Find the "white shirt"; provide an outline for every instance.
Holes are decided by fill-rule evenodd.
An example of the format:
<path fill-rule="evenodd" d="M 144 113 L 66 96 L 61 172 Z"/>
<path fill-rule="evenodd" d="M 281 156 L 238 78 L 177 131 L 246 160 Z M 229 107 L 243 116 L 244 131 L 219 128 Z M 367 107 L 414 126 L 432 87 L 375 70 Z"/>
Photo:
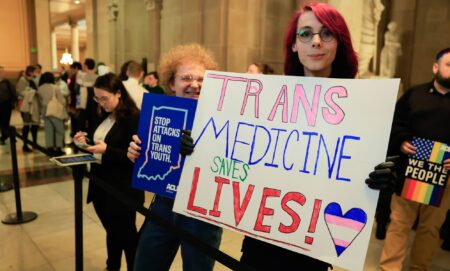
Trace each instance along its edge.
<path fill-rule="evenodd" d="M 123 81 L 123 83 L 130 96 L 134 101 L 139 109 L 141 109 L 142 104 L 143 96 L 147 91 L 140 85 L 138 80 L 134 78 L 130 77 L 127 79 L 129 80 Z"/>
<path fill-rule="evenodd" d="M 82 81 L 80 85 L 87 87 L 93 87 L 94 84 L 98 76 L 95 72 L 90 71 L 83 74 Z"/>
<path fill-rule="evenodd" d="M 93 136 L 94 142 L 99 141 L 99 140 L 104 141 L 106 136 L 112 127 L 115 123 L 115 118 L 111 115 L 110 115 L 98 126 L 94 133 L 94 138 Z M 94 153 L 93 156 L 99 160 L 101 163 L 102 158 L 102 154 L 98 153 Z"/>

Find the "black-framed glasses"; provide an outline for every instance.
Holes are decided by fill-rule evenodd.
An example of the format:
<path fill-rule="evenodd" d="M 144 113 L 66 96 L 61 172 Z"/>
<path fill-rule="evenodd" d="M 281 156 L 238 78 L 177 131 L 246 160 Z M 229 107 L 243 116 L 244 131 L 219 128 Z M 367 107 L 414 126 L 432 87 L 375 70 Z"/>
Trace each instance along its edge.
<path fill-rule="evenodd" d="M 198 82 L 198 83 L 202 83 L 204 78 L 202 77 L 204 76 L 194 77 L 193 76 L 189 74 L 187 75 L 177 75 L 180 79 L 182 81 L 186 83 L 192 83 L 194 80 Z"/>
<path fill-rule="evenodd" d="M 301 42 L 306 43 L 310 42 L 313 39 L 314 35 L 318 34 L 320 38 L 323 42 L 327 42 L 331 41 L 335 38 L 333 34 L 326 28 L 322 28 L 319 32 L 314 33 L 312 29 L 306 28 L 302 28 L 297 34 L 297 36 Z"/>
<path fill-rule="evenodd" d="M 104 96 L 100 97 L 94 96 L 93 99 L 95 102 L 100 103 L 104 103 L 108 101 L 109 101 L 110 97 L 111 96 Z"/>

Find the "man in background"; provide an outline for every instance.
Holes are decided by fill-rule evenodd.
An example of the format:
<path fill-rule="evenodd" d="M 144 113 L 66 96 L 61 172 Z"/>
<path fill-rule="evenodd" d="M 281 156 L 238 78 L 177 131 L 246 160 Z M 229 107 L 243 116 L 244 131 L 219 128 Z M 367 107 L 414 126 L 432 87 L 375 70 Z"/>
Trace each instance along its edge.
<path fill-rule="evenodd" d="M 96 64 L 95 60 L 90 58 L 86 58 L 83 65 L 83 75 L 77 76 L 77 80 L 80 85 L 80 89 L 79 94 L 77 97 L 77 109 L 79 110 L 78 129 L 76 130 L 87 132 L 90 137 L 93 130 L 94 123 L 96 119 L 97 103 L 93 100 L 94 94 L 94 90 L 93 86 L 98 76 L 96 73 Z"/>
<path fill-rule="evenodd" d="M 401 159 L 398 177 L 405 181 L 404 173 L 409 155 L 416 153 L 417 147 L 412 144 L 412 138 L 417 137 L 429 140 L 450 144 L 450 130 L 448 126 L 450 118 L 450 47 L 442 50 L 437 54 L 432 68 L 435 78 L 430 82 L 412 87 L 397 101 L 389 146 L 389 155 L 399 155 Z M 411 248 L 409 270 L 426 270 L 430 267 L 434 253 L 440 244 L 439 229 L 445 219 L 446 213 L 450 206 L 450 188 L 448 184 L 443 193 L 441 204 L 437 207 L 408 200 L 400 197 L 401 186 L 392 197 L 391 208 L 391 222 L 388 228 L 380 261 L 380 270 L 386 271 L 403 270 L 403 264 L 408 246 L 409 234 L 416 219 L 418 216 L 418 223 L 415 236 Z M 450 159 L 445 159 L 442 167 L 450 171 Z"/>
<path fill-rule="evenodd" d="M 70 69 L 70 76 L 68 80 L 68 86 L 70 94 L 69 95 L 69 110 L 68 110 L 71 122 L 70 138 L 71 137 L 72 139 L 77 131 L 78 125 L 78 115 L 79 113 L 76 106 L 77 100 L 77 93 L 79 93 L 79 90 L 80 86 L 77 82 L 77 78 L 78 74 L 82 70 L 82 66 L 80 62 L 75 61 L 71 64 Z"/>
<path fill-rule="evenodd" d="M 144 87 L 148 92 L 156 94 L 164 94 L 164 91 L 162 87 L 160 86 L 159 85 L 159 77 L 157 72 L 156 71 L 152 71 L 152 72 L 146 74 L 144 78 Z"/>
<path fill-rule="evenodd" d="M 123 82 L 123 83 L 125 87 L 129 94 L 136 104 L 139 109 L 141 109 L 142 102 L 144 93 L 146 93 L 146 91 L 140 84 L 140 79 L 141 79 L 143 75 L 143 71 L 141 65 L 135 61 L 131 61 L 128 65 L 126 75 L 127 73 L 128 79 L 124 81 Z"/>

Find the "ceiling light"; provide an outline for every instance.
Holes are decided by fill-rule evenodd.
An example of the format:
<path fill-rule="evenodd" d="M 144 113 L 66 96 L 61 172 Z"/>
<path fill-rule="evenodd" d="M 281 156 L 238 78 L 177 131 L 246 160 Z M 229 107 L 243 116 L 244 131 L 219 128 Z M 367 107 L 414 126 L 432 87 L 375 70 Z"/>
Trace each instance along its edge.
<path fill-rule="evenodd" d="M 61 64 L 71 65 L 73 62 L 72 55 L 66 51 L 65 54 L 64 52 L 60 61 Z"/>
<path fill-rule="evenodd" d="M 79 3 L 80 5 L 80 0 L 75 0 L 74 3 L 78 5 Z"/>

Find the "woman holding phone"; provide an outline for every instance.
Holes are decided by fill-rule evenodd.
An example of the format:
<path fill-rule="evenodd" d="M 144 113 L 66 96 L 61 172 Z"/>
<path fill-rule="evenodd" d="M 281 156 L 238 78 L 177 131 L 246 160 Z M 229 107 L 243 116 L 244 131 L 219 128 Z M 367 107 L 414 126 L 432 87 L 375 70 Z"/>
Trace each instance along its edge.
<path fill-rule="evenodd" d="M 91 173 L 107 182 L 142 205 L 145 192 L 131 188 L 133 163 L 127 158 L 127 148 L 132 135 L 137 133 L 140 112 L 134 102 L 128 94 L 124 86 L 118 77 L 110 72 L 102 76 L 98 77 L 94 85 L 94 100 L 99 104 L 99 120 L 91 139 L 92 143 L 87 141 L 86 132 L 77 132 L 74 137 L 75 144 L 85 145 L 85 150 L 91 152 L 100 162 L 99 164 L 93 163 L 91 167 Z M 136 212 L 109 194 L 94 183 L 90 181 L 88 195 L 88 202 L 93 202 L 94 208 L 100 220 L 106 231 L 107 255 L 106 270 L 120 270 L 121 265 L 122 251 L 126 252 L 127 270 L 133 270 L 134 260 L 138 238 L 136 224 Z"/>

